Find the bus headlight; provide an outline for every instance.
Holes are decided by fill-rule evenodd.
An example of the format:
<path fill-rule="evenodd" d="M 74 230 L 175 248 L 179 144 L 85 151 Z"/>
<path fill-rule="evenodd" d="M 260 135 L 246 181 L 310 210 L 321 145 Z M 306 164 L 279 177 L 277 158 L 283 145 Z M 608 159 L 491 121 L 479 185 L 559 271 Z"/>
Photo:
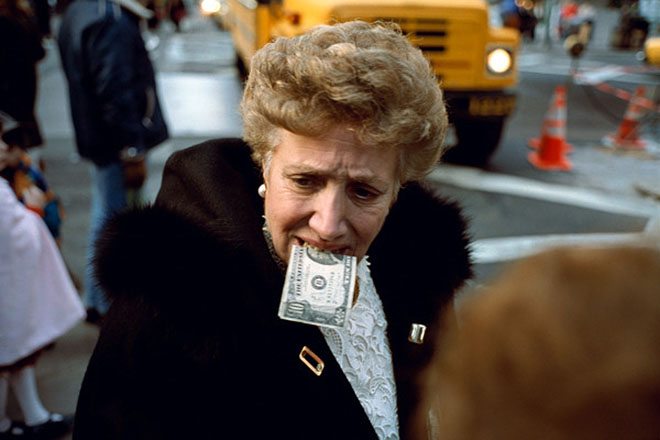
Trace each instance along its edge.
<path fill-rule="evenodd" d="M 488 50 L 486 64 L 488 71 L 492 74 L 501 75 L 509 73 L 513 66 L 513 58 L 510 50 L 500 47 L 496 47 Z"/>
<path fill-rule="evenodd" d="M 202 0 L 200 5 L 201 11 L 204 15 L 211 15 L 217 13 L 221 10 L 222 6 L 220 0 Z"/>

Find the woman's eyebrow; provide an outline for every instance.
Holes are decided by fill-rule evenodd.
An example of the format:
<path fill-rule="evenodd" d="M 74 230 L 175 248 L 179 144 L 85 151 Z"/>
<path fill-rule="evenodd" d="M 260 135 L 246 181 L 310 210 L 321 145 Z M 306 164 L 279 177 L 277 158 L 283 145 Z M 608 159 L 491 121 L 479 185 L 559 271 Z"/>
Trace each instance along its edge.
<path fill-rule="evenodd" d="M 339 173 L 333 169 L 324 169 L 302 164 L 293 164 L 283 168 L 283 174 L 303 174 L 321 176 L 328 176 L 337 175 L 346 176 L 349 180 L 364 183 L 387 183 L 382 179 L 381 179 L 374 173 L 370 171 L 347 171 L 342 169 Z"/>
<path fill-rule="evenodd" d="M 388 186 L 389 182 L 374 175 L 366 177 L 356 177 L 349 179 L 352 181 L 361 184 L 365 184 L 371 186 L 375 188 L 385 188 Z"/>
<path fill-rule="evenodd" d="M 319 174 L 323 172 L 317 168 L 306 165 L 296 164 L 291 164 L 283 168 L 283 172 L 287 174 L 293 174 L 297 173 L 308 174 Z"/>

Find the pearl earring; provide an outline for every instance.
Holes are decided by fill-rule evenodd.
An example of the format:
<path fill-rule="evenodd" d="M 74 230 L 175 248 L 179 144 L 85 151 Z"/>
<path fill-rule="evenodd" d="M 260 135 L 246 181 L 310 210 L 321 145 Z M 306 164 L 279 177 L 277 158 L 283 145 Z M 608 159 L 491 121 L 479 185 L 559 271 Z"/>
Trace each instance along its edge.
<path fill-rule="evenodd" d="M 261 198 L 265 198 L 266 188 L 265 184 L 261 184 L 258 188 L 258 193 Z"/>

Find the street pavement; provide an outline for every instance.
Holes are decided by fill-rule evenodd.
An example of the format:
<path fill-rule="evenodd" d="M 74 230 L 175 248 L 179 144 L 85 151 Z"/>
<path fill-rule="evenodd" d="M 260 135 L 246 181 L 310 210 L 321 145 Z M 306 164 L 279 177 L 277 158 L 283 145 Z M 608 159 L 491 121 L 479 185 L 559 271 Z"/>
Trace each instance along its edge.
<path fill-rule="evenodd" d="M 159 188 L 162 170 L 167 157 L 173 152 L 212 137 L 240 136 L 241 124 L 236 108 L 242 91 L 236 77 L 229 36 L 213 28 L 211 23 L 195 18 L 184 24 L 184 33 L 176 34 L 167 29 L 147 39 L 147 44 L 156 47 L 153 51 L 164 110 L 170 124 L 172 137 L 149 156 L 149 176 L 145 189 L 145 200 L 153 200 Z M 41 154 L 47 166 L 46 174 L 53 188 L 60 194 L 66 213 L 63 229 L 63 256 L 74 275 L 82 278 L 88 224 L 89 196 L 89 165 L 79 159 L 75 153 L 72 128 L 68 112 L 67 87 L 61 72 L 55 44 L 49 44 L 47 59 L 40 64 L 40 89 L 38 113 L 47 143 Z M 530 168 L 523 159 L 517 164 L 502 154 L 496 155 L 490 167 L 483 173 L 497 173 L 505 169 L 522 178 L 572 187 L 584 187 L 648 206 L 657 206 L 652 196 L 639 192 L 639 185 L 657 191 L 660 187 L 658 157 L 653 147 L 647 155 L 625 154 L 604 149 L 596 138 L 579 139 L 580 125 L 589 121 L 575 121 L 568 125 L 577 135 L 579 143 L 592 142 L 591 148 L 576 148 L 570 155 L 575 167 L 572 173 L 544 173 Z M 39 386 L 43 400 L 50 410 L 67 414 L 74 413 L 79 388 L 90 355 L 98 335 L 97 327 L 82 323 L 59 340 L 53 349 L 45 353 L 37 367 Z M 521 69 L 564 69 L 570 62 L 556 42 L 550 49 L 542 41 L 522 47 Z M 541 123 L 516 131 L 517 141 L 524 142 L 529 136 L 538 136 Z M 10 405 L 10 414 L 20 418 L 14 401 Z M 537 98 L 547 102 L 550 96 L 546 94 Z M 643 228 L 645 222 L 640 220 L 636 228 Z M 604 34 L 608 31 L 602 27 L 598 31 Z M 593 67 L 597 68 L 601 65 L 594 62 Z"/>

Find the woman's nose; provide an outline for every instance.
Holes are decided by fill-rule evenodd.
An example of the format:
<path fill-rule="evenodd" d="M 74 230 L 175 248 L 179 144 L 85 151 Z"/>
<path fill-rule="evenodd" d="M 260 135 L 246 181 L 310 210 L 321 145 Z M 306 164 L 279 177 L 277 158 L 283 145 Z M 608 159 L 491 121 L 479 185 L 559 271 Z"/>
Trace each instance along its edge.
<path fill-rule="evenodd" d="M 313 213 L 309 221 L 310 228 L 317 234 L 319 239 L 326 241 L 332 241 L 340 238 L 345 235 L 348 229 L 346 214 L 347 202 L 343 193 L 339 188 L 326 188 L 316 195 L 314 202 L 314 208 Z"/>

